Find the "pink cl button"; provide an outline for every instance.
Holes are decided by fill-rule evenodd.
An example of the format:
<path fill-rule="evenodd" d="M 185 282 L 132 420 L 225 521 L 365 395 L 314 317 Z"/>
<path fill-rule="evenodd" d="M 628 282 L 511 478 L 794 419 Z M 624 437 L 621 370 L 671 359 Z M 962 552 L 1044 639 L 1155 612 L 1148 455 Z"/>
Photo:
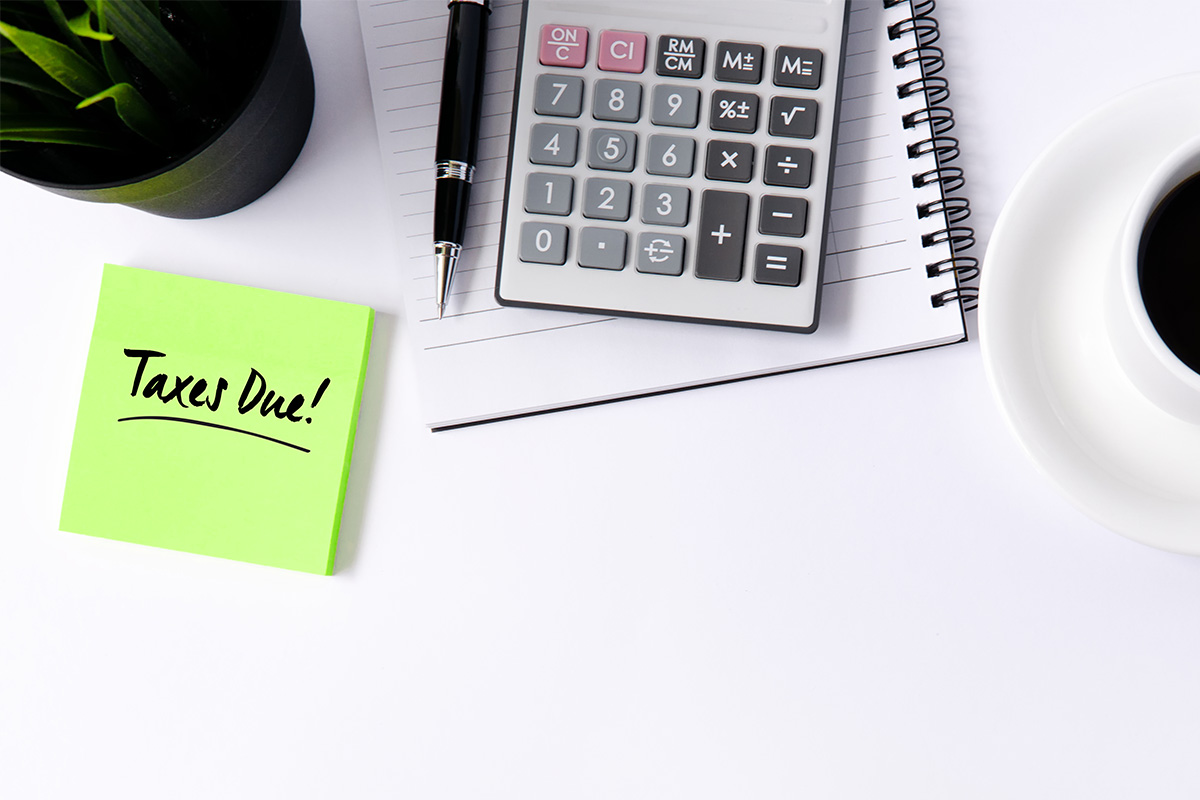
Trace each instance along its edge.
<path fill-rule="evenodd" d="M 631 73 L 641 73 L 644 69 L 647 38 L 644 34 L 624 31 L 602 31 L 600 35 L 600 43 L 598 55 L 598 65 L 601 70 Z"/>
<path fill-rule="evenodd" d="M 555 25 L 548 24 L 541 27 L 539 59 L 542 65 L 576 68 L 581 68 L 586 64 L 587 54 L 588 29 L 582 27 Z"/>

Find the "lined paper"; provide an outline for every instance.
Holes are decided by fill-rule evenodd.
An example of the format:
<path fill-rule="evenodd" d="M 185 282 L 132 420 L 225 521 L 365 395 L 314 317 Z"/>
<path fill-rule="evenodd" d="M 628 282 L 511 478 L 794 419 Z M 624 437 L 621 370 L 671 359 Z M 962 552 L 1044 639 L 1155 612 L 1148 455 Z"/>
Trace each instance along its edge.
<path fill-rule="evenodd" d="M 820 329 L 810 335 L 501 307 L 493 299 L 522 8 L 522 0 L 493 2 L 481 140 L 468 231 L 445 319 L 437 320 L 432 249 L 433 159 L 447 16 L 444 0 L 360 0 L 359 10 L 383 164 L 399 241 L 408 333 L 417 349 L 425 423 L 434 429 L 805 368 L 964 340 L 962 313 L 955 304 L 933 309 L 931 295 L 955 287 L 952 275 L 928 279 L 924 265 L 951 256 L 946 244 L 922 248 L 920 236 L 946 224 L 938 216 L 918 221 L 916 206 L 939 197 L 936 187 L 913 189 L 911 175 L 933 168 L 932 158 L 910 159 L 905 146 L 929 135 L 928 129 L 903 130 L 900 117 L 922 107 L 920 98 L 899 99 L 895 86 L 914 77 L 911 70 L 895 70 L 890 56 L 912 45 L 911 36 L 889 42 L 885 26 L 904 17 L 901 9 L 884 10 L 879 0 L 856 0 L 851 11 Z"/>

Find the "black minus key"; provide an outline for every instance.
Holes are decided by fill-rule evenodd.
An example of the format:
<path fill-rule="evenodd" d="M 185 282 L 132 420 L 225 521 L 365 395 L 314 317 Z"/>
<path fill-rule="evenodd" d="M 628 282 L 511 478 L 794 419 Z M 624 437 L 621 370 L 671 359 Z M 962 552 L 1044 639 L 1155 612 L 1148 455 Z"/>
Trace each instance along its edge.
<path fill-rule="evenodd" d="M 696 273 L 697 278 L 731 281 L 738 281 L 742 278 L 749 200 L 749 196 L 744 193 L 708 190 L 702 194 L 697 248 Z"/>
<path fill-rule="evenodd" d="M 765 195 L 761 198 L 758 228 L 760 233 L 768 235 L 783 236 L 798 238 L 805 236 L 807 227 L 808 202 L 806 198 L 774 195 Z"/>

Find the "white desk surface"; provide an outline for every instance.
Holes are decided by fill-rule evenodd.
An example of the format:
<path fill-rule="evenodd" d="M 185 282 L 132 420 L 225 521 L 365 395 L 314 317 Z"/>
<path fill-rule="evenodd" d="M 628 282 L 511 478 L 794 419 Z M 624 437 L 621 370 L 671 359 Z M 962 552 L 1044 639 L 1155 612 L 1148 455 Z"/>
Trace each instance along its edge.
<path fill-rule="evenodd" d="M 314 128 L 297 165 L 267 197 L 225 218 L 186 222 L 65 200 L 0 176 L 2 486 L 0 496 L 0 795 L 9 798 L 706 798 L 1194 798 L 1200 793 L 1200 611 L 1200 560 L 1152 550 L 1104 530 L 1072 507 L 1025 457 L 990 397 L 977 342 L 916 354 L 436 434 L 422 428 L 401 307 L 356 13 L 349 1 L 307 2 L 303 14 L 319 90 Z M 370 304 L 379 312 L 334 578 L 322 578 L 57 532 L 57 522 L 82 374 L 104 260 Z M 1118 92 L 1199 66 L 1200 8 L 1193 1 L 943 0 L 939 8 L 981 250 L 1008 194 L 1030 161 L 1068 124 Z"/>

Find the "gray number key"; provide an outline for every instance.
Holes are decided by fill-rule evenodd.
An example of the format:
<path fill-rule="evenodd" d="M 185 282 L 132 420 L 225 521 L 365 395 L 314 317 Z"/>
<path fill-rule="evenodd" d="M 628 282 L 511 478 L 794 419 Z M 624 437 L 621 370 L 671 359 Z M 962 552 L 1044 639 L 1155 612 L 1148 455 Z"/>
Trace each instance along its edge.
<path fill-rule="evenodd" d="M 698 124 L 700 100 L 700 91 L 694 88 L 664 85 L 656 85 L 653 90 L 650 117 L 654 125 L 693 128 Z"/>
<path fill-rule="evenodd" d="M 530 263 L 565 265 L 568 234 L 568 228 L 564 225 L 531 220 L 522 224 L 519 251 L 519 260 Z"/>
<path fill-rule="evenodd" d="M 570 214 L 572 208 L 573 190 L 573 180 L 570 176 L 545 173 L 532 173 L 527 176 L 524 208 L 527 212 L 565 216 Z"/>
<path fill-rule="evenodd" d="M 629 172 L 633 170 L 636 150 L 637 135 L 631 131 L 598 128 L 590 131 L 587 161 L 588 166 L 595 169 Z"/>
<path fill-rule="evenodd" d="M 640 118 L 641 104 L 641 85 L 636 82 L 606 79 L 596 81 L 593 108 L 593 117 L 598 120 L 629 122 L 636 122 Z"/>
<path fill-rule="evenodd" d="M 588 218 L 621 221 L 629 220 L 632 192 L 632 185 L 625 181 L 601 178 L 590 178 L 585 182 L 583 202 L 583 215 Z"/>
<path fill-rule="evenodd" d="M 624 268 L 627 245 L 627 235 L 625 231 L 617 229 L 585 227 L 581 230 L 578 263 L 583 267 L 616 270 L 620 270 Z"/>
<path fill-rule="evenodd" d="M 582 78 L 577 77 L 547 74 L 537 76 L 534 95 L 534 106 L 535 114 L 568 117 L 579 117 L 582 109 L 583 91 L 584 86 Z"/>
<path fill-rule="evenodd" d="M 682 227 L 686 225 L 688 221 L 690 198 L 690 190 L 684 187 L 671 186 L 656 184 L 649 184 L 644 187 L 641 216 L 642 222 L 648 224 L 666 225 Z"/>
<path fill-rule="evenodd" d="M 529 160 L 536 164 L 569 167 L 576 163 L 579 133 L 578 127 L 543 123 L 532 125 L 531 132 Z"/>
<path fill-rule="evenodd" d="M 645 170 L 648 174 L 678 177 L 689 177 L 693 174 L 695 155 L 695 140 L 686 137 L 662 135 L 651 135 L 648 140 Z"/>

